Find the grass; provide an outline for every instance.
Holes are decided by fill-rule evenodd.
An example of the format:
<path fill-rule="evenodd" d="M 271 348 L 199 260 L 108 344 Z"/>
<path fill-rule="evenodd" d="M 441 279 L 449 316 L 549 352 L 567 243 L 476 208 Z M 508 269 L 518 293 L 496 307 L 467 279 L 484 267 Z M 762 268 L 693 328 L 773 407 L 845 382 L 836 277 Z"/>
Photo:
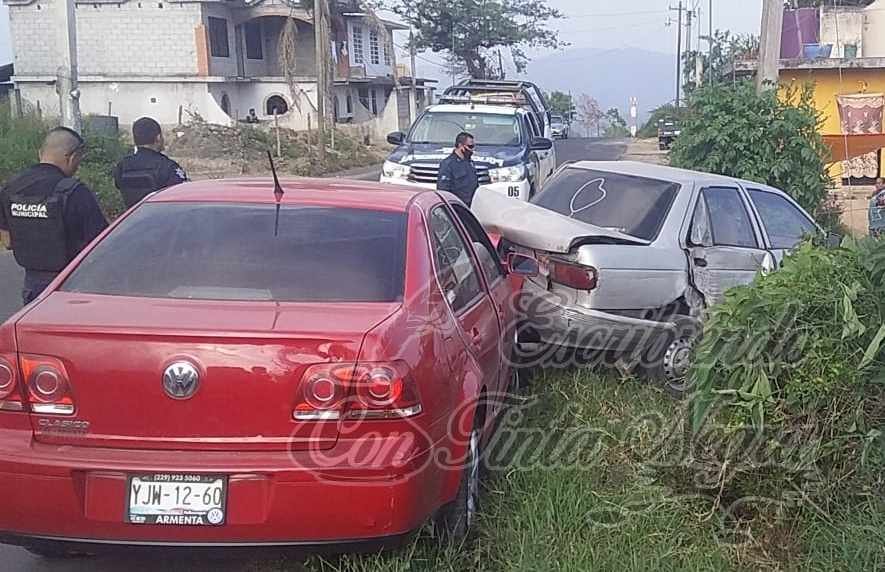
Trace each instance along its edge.
<path fill-rule="evenodd" d="M 567 571 L 616 570 L 620 571 L 793 570 L 831 571 L 884 569 L 885 565 L 885 511 L 872 503 L 849 509 L 826 521 L 809 509 L 796 519 L 772 524 L 762 535 L 740 545 L 726 542 L 731 537 L 713 516 L 710 499 L 684 495 L 663 485 L 651 463 L 662 448 L 656 427 L 681 427 L 686 407 L 656 389 L 635 380 L 604 377 L 585 371 L 544 373 L 533 381 L 532 395 L 519 408 L 519 429 L 534 429 L 552 437 L 552 443 L 564 443 L 579 430 L 592 436 L 577 453 L 580 463 L 543 469 L 538 462 L 521 471 L 516 461 L 490 474 L 484 491 L 482 513 L 471 541 L 463 546 L 443 547 L 426 531 L 400 550 L 383 554 L 309 558 L 303 562 L 280 560 L 252 565 L 256 572 L 291 570 L 315 572 L 512 571 Z M 505 435 L 515 430 L 509 426 L 501 429 Z M 550 461 L 552 454 L 538 458 Z M 520 432 L 518 442 L 526 442 Z"/>

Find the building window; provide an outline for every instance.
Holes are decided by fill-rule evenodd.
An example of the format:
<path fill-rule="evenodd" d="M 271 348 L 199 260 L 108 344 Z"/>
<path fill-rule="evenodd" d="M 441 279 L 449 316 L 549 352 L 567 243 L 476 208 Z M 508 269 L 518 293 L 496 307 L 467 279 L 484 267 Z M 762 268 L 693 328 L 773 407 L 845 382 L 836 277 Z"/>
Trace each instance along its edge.
<path fill-rule="evenodd" d="M 369 90 L 366 88 L 359 88 L 358 92 L 359 102 L 367 111 L 371 109 Z"/>
<path fill-rule="evenodd" d="M 380 64 L 380 46 L 379 35 L 376 30 L 371 30 L 369 34 L 370 54 L 370 60 L 372 64 L 376 65 Z"/>
<path fill-rule="evenodd" d="M 373 115 L 378 115 L 378 103 L 377 90 L 372 88 L 371 93 L 371 110 Z"/>
<path fill-rule="evenodd" d="M 289 111 L 288 104 L 284 98 L 278 95 L 275 95 L 268 98 L 266 102 L 266 115 L 270 116 L 279 115 L 284 115 Z"/>
<path fill-rule="evenodd" d="M 229 115 L 230 117 L 231 109 L 230 99 L 227 93 L 223 93 L 221 100 L 221 107 L 225 114 Z"/>
<path fill-rule="evenodd" d="M 260 22 L 250 22 L 245 24 L 245 33 L 246 55 L 247 59 L 258 60 L 263 60 L 263 49 L 262 28 Z"/>
<path fill-rule="evenodd" d="M 354 25 L 352 29 L 353 35 L 352 48 L 353 64 L 361 64 L 365 63 L 363 33 L 362 26 Z"/>
<path fill-rule="evenodd" d="M 387 67 L 392 65 L 391 48 L 390 42 L 385 42 L 383 49 L 384 53 L 384 63 Z"/>
<path fill-rule="evenodd" d="M 346 114 L 348 115 L 352 115 L 353 113 L 353 101 L 351 93 L 347 93 L 345 102 L 345 106 Z"/>
<path fill-rule="evenodd" d="M 222 18 L 208 17 L 208 24 L 210 51 L 212 57 L 226 58 L 230 56 L 229 42 L 228 35 L 227 20 Z"/>

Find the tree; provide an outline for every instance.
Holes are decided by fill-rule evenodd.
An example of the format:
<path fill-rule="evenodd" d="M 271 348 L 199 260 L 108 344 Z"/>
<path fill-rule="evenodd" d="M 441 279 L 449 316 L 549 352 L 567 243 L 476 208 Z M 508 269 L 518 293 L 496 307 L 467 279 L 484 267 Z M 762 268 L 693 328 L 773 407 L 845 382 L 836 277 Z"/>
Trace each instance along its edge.
<path fill-rule="evenodd" d="M 723 79 L 736 62 L 751 59 L 758 59 L 760 41 L 759 36 L 750 34 L 744 35 L 733 35 L 728 31 L 717 30 L 713 36 L 713 45 L 710 53 L 692 50 L 683 54 L 683 77 L 684 91 L 687 97 L 696 89 L 696 61 L 700 59 L 704 73 L 701 83 L 707 83 L 710 77 L 715 82 Z"/>
<path fill-rule="evenodd" d="M 578 121 L 584 124 L 587 130 L 588 134 L 592 134 L 594 127 L 598 137 L 601 133 L 601 122 L 604 117 L 604 114 L 601 109 L 598 102 L 593 97 L 583 94 L 577 98 L 576 111 Z"/>
<path fill-rule="evenodd" d="M 554 91 L 546 95 L 546 97 L 552 113 L 557 115 L 561 115 L 567 120 L 571 120 L 574 109 L 574 101 L 571 95 L 558 91 Z"/>
<path fill-rule="evenodd" d="M 509 49 L 518 72 L 524 71 L 529 59 L 527 50 L 535 48 L 549 48 L 554 49 L 567 45 L 558 39 L 557 32 L 548 27 L 550 22 L 563 17 L 559 11 L 548 6 L 546 0 L 385 0 L 385 5 L 416 30 L 414 40 L 415 48 L 420 51 L 447 52 L 458 62 L 463 62 L 471 78 L 486 79 L 494 76 L 497 68 L 497 55 L 490 51 L 500 47 Z"/>
<path fill-rule="evenodd" d="M 674 144 L 670 159 L 674 166 L 720 174 L 767 184 L 785 191 L 810 212 L 820 214 L 829 190 L 832 185 L 827 168 L 828 151 L 820 134 L 820 116 L 813 104 L 814 87 L 788 88 L 779 93 L 775 90 L 758 95 L 752 82 L 744 81 L 737 84 L 706 86 L 696 91 L 690 102 L 689 110 L 681 126 L 681 134 Z"/>
<path fill-rule="evenodd" d="M 622 117 L 618 108 L 613 107 L 608 110 L 604 116 L 607 123 L 603 133 L 604 137 L 609 138 L 619 138 L 628 137 L 630 134 L 626 120 Z"/>

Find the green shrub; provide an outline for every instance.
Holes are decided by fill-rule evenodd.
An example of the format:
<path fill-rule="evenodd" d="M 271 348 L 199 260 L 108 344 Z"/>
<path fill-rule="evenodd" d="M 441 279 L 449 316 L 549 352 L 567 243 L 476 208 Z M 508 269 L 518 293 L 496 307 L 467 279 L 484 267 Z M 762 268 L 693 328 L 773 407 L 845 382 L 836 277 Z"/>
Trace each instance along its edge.
<path fill-rule="evenodd" d="M 693 398 L 694 458 L 700 466 L 720 468 L 719 491 L 736 496 L 775 498 L 780 504 L 794 497 L 824 506 L 856 493 L 869 492 L 883 468 L 879 437 L 885 415 L 885 356 L 882 351 L 885 332 L 885 241 L 847 239 L 840 249 L 823 249 L 807 243 L 789 257 L 781 271 L 757 279 L 752 285 L 729 290 L 724 303 L 713 309 L 696 353 L 692 374 L 696 392 Z"/>
<path fill-rule="evenodd" d="M 689 111 L 683 122 L 681 134 L 672 147 L 671 162 L 674 166 L 736 177 L 767 184 L 785 191 L 810 212 L 818 214 L 832 185 L 827 169 L 826 160 L 829 154 L 820 134 L 820 116 L 813 104 L 813 87 L 789 88 L 778 92 L 774 90 L 758 95 L 752 82 L 743 82 L 736 85 L 714 85 L 699 89 L 692 95 Z"/>

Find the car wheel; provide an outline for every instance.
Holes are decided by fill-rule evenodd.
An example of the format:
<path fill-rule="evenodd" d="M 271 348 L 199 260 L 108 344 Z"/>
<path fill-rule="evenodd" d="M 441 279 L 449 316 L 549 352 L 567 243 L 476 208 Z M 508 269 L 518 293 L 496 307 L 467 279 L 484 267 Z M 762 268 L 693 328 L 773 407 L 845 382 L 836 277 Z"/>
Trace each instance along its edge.
<path fill-rule="evenodd" d="M 458 492 L 455 499 L 441 510 L 435 522 L 435 527 L 440 538 L 449 542 L 459 542 L 467 538 L 476 516 L 479 504 L 479 499 L 481 470 L 480 449 L 481 421 L 477 420 L 470 434 L 468 442 L 468 448 Z"/>
<path fill-rule="evenodd" d="M 665 339 L 666 345 L 659 356 L 651 355 L 647 365 L 650 377 L 662 384 L 667 392 L 676 397 L 683 397 L 691 390 L 691 383 L 689 373 L 692 363 L 692 354 L 702 332 L 698 322 L 690 317 L 678 317 L 672 321 L 677 325 L 675 333 L 671 334 Z M 656 349 L 661 346 L 656 344 Z"/>

